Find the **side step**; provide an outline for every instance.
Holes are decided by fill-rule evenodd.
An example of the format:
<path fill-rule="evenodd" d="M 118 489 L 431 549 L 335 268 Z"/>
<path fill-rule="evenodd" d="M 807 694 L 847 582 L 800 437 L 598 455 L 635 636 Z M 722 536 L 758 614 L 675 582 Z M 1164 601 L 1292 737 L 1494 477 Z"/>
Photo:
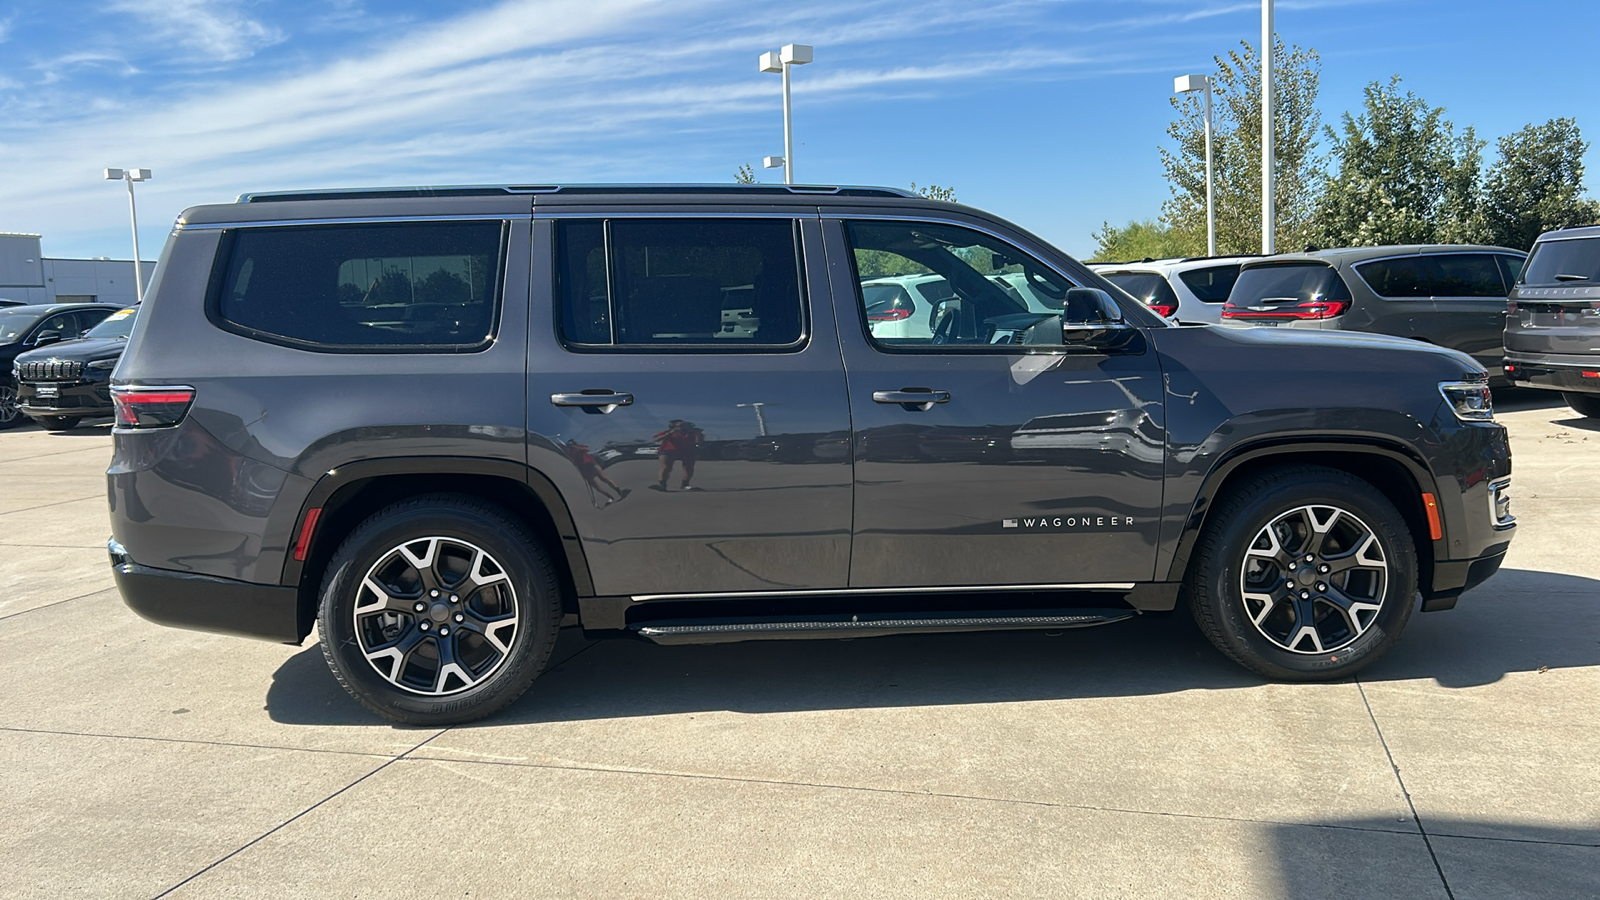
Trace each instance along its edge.
<path fill-rule="evenodd" d="M 828 639 L 873 637 L 906 634 L 1028 630 L 1057 630 L 1088 627 L 1126 620 L 1139 614 L 1133 609 L 1118 608 L 1045 610 L 987 611 L 981 615 L 900 613 L 896 614 L 827 615 L 807 617 L 688 619 L 654 621 L 630 625 L 628 631 L 637 636 L 662 645 L 724 643 L 757 640 Z"/>

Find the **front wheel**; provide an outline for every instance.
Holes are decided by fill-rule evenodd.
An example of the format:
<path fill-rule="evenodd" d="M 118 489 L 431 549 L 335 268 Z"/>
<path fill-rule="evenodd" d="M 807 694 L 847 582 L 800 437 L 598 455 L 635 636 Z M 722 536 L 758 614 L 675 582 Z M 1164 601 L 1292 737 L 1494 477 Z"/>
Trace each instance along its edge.
<path fill-rule="evenodd" d="M 399 502 L 373 515 L 347 537 L 331 559 L 321 594 L 321 644 L 327 661 L 339 681 L 364 707 L 395 722 L 438 727 L 477 719 L 501 709 L 525 692 L 547 663 L 555 643 L 562 607 L 555 569 L 548 555 L 523 523 L 496 506 L 461 495 L 431 495 Z"/>
<path fill-rule="evenodd" d="M 18 402 L 17 388 L 15 384 L 6 382 L 0 382 L 0 429 L 6 429 L 12 427 L 18 423 L 22 417 Z"/>
<path fill-rule="evenodd" d="M 1343 471 L 1317 466 L 1289 466 L 1259 474 L 1227 491 L 1210 513 L 1196 549 L 1187 584 L 1192 611 L 1203 633 L 1224 653 L 1248 669 L 1272 678 L 1297 681 L 1325 680 L 1351 674 L 1378 658 L 1395 642 L 1410 616 L 1416 591 L 1416 553 L 1406 522 L 1385 496 L 1368 483 Z"/>
<path fill-rule="evenodd" d="M 1571 408 L 1583 416 L 1591 418 L 1600 418 L 1600 395 L 1574 392 L 1563 392 L 1563 398 Z"/>
<path fill-rule="evenodd" d="M 82 417 L 74 416 L 37 416 L 31 418 L 47 431 L 58 432 L 63 432 L 71 429 L 80 423 Z"/>

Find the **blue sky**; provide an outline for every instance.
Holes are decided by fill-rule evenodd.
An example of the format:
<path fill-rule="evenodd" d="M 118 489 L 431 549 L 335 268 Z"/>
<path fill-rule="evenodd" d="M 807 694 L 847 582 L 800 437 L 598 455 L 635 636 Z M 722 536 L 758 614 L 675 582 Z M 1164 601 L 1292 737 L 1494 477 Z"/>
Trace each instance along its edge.
<path fill-rule="evenodd" d="M 47 256 L 128 256 L 126 192 L 100 177 L 104 166 L 151 167 L 156 179 L 139 187 L 142 252 L 156 255 L 171 221 L 186 206 L 230 200 L 241 191 L 384 184 L 731 181 L 739 163 L 754 163 L 762 180 L 782 180 L 759 160 L 782 152 L 779 77 L 756 72 L 759 53 L 789 41 L 816 45 L 816 63 L 795 70 L 796 175 L 811 183 L 953 185 L 962 201 L 1010 218 L 1078 256 L 1089 252 L 1099 223 L 1155 216 L 1168 193 L 1159 162 L 1173 75 L 1211 70 L 1211 57 L 1259 36 L 1259 2 L 1220 0 L 1079 0 L 730 2 L 726 0 L 512 0 L 442 3 L 365 0 L 12 0 L 0 13 L 0 231 L 42 233 Z M 1530 122 L 1574 115 L 1590 140 L 1600 138 L 1592 53 L 1551 53 L 1556 37 L 1600 32 L 1600 5 L 1591 0 L 1532 0 L 1514 5 L 1472 0 L 1278 0 L 1277 27 L 1283 39 L 1321 51 L 1324 121 L 1359 105 L 1363 84 L 1393 76 L 1490 142 Z M 1590 150 L 1590 187 L 1600 184 L 1600 150 Z"/>

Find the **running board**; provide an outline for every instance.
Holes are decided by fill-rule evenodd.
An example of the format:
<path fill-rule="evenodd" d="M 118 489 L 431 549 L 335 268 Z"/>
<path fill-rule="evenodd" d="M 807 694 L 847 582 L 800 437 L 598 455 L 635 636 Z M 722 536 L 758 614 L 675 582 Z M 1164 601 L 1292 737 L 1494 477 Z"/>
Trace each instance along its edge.
<path fill-rule="evenodd" d="M 1133 609 L 1095 609 L 995 611 L 980 615 L 947 614 L 843 615 L 806 617 L 660 620 L 630 625 L 628 631 L 637 636 L 662 645 L 726 643 L 755 640 L 831 639 L 873 637 L 908 634 L 1029 630 L 1057 630 L 1088 627 L 1126 620 L 1139 614 Z"/>

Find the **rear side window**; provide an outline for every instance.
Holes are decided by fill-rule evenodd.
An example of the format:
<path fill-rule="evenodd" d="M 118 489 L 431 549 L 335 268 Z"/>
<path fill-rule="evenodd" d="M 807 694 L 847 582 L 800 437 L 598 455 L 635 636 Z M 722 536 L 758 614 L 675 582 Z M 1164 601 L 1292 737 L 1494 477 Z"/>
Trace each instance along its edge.
<path fill-rule="evenodd" d="M 1221 303 L 1227 300 L 1240 271 L 1239 264 L 1233 264 L 1195 269 L 1182 272 L 1178 276 L 1196 297 L 1205 303 Z"/>
<path fill-rule="evenodd" d="M 1103 273 L 1106 278 L 1148 306 L 1155 305 L 1166 307 L 1176 307 L 1179 302 L 1174 290 L 1162 275 L 1155 273 Z"/>
<path fill-rule="evenodd" d="M 1493 254 L 1457 254 L 1411 256 L 1356 264 L 1355 269 L 1376 294 L 1387 298 L 1474 297 L 1504 298 L 1507 291 L 1499 267 Z"/>
<path fill-rule="evenodd" d="M 1529 285 L 1552 286 L 1556 285 L 1589 286 L 1600 284 L 1600 237 L 1562 240 L 1548 240 L 1537 244 L 1527 262 L 1522 283 Z"/>
<path fill-rule="evenodd" d="M 486 347 L 492 335 L 497 311 L 504 249 L 502 221 L 246 228 L 232 233 L 224 244 L 228 262 L 214 301 L 214 315 L 235 332 L 309 349 L 393 352 L 433 351 L 459 352 Z"/>
<path fill-rule="evenodd" d="M 1324 300 L 1350 300 L 1351 296 L 1348 288 L 1335 270 L 1325 264 L 1279 264 L 1242 268 L 1230 296 L 1230 303 L 1236 307 L 1275 301 L 1313 302 Z"/>
<path fill-rule="evenodd" d="M 561 338 L 570 345 L 591 349 L 673 346 L 715 350 L 750 348 L 774 349 L 798 346 L 803 334 L 802 262 L 793 219 L 673 219 L 566 220 L 555 223 Z"/>

